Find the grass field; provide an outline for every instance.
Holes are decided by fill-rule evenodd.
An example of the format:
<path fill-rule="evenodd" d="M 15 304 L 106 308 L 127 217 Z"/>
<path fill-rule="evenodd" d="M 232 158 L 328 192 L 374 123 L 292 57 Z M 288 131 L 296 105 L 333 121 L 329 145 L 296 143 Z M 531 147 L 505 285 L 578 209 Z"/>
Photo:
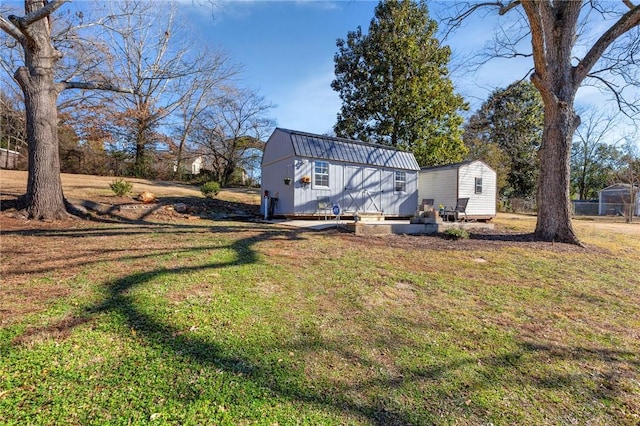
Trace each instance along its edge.
<path fill-rule="evenodd" d="M 387 425 L 464 424 L 539 424 L 640 425 L 640 242 L 637 224 L 604 224 L 576 221 L 576 229 L 587 248 L 509 239 L 513 232 L 531 232 L 534 218 L 500 217 L 495 221 L 507 237 L 446 241 L 436 236 L 359 237 L 334 230 L 315 232 L 259 223 L 200 220 L 132 223 L 105 220 L 34 223 L 10 219 L 3 211 L 0 221 L 2 251 L 0 301 L 0 424 L 255 424 L 264 425 L 319 424 Z"/>

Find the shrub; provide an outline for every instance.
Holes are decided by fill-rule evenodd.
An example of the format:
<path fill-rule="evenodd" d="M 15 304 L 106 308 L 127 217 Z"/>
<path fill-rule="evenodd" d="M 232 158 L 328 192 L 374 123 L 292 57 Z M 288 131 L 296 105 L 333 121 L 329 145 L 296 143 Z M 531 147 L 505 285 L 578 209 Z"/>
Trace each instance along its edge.
<path fill-rule="evenodd" d="M 200 188 L 200 189 L 203 195 L 207 198 L 215 198 L 219 192 L 220 190 L 220 186 L 218 182 L 211 181 L 204 183 Z"/>
<path fill-rule="evenodd" d="M 459 228 L 449 228 L 451 229 L 447 229 L 444 233 L 445 238 L 454 240 L 463 239 L 467 239 L 471 236 L 469 234 L 466 230 Z"/>
<path fill-rule="evenodd" d="M 118 179 L 114 181 L 113 181 L 110 185 L 111 190 L 118 196 L 124 196 L 131 192 L 133 188 L 133 184 L 122 179 Z"/>

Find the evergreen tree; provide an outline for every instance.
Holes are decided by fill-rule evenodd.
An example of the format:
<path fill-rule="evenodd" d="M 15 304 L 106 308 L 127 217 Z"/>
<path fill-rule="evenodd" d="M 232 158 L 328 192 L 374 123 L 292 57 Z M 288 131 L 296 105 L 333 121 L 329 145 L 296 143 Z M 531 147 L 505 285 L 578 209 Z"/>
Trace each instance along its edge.
<path fill-rule="evenodd" d="M 497 169 L 507 171 L 506 180 L 506 185 L 500 189 L 500 194 L 508 197 L 531 198 L 535 197 L 539 165 L 537 154 L 541 142 L 543 126 L 543 106 L 541 97 L 531 82 L 521 81 L 511 84 L 508 88 L 495 90 L 472 117 L 466 127 L 464 135 L 465 144 L 477 151 L 477 144 L 495 144 L 504 155 L 502 162 L 497 168 L 492 160 L 483 159 Z M 495 152 L 495 149 L 484 151 Z"/>
<path fill-rule="evenodd" d="M 346 40 L 337 39 L 338 52 L 334 57 L 336 77 L 331 87 L 338 92 L 343 104 L 334 131 L 340 136 L 389 145 L 413 152 L 421 166 L 445 164 L 462 160 L 466 152 L 462 139 L 462 118 L 458 112 L 467 108 L 462 97 L 454 93 L 447 67 L 451 53 L 448 47 L 442 46 L 435 36 L 438 24 L 429 18 L 427 7 L 424 3 L 407 0 L 380 1 L 375 10 L 375 17 L 370 23 L 368 35 L 363 34 L 360 27 L 349 33 Z"/>

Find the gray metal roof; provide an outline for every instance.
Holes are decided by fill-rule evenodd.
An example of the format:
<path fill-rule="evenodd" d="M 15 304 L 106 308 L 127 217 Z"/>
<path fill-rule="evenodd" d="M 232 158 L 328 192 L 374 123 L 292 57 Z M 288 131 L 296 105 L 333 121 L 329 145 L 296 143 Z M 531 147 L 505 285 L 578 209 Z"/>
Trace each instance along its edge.
<path fill-rule="evenodd" d="M 358 164 L 408 170 L 419 170 L 420 168 L 413 154 L 395 149 L 387 146 L 366 143 L 359 141 L 282 129 L 278 129 L 290 135 L 294 150 L 296 156 Z"/>
<path fill-rule="evenodd" d="M 455 163 L 443 165 L 435 166 L 421 167 L 421 171 L 444 170 L 453 169 L 457 169 L 463 166 L 471 164 L 475 162 L 479 162 L 483 164 L 490 169 L 494 170 L 483 161 L 481 160 L 466 160 L 466 161 Z"/>

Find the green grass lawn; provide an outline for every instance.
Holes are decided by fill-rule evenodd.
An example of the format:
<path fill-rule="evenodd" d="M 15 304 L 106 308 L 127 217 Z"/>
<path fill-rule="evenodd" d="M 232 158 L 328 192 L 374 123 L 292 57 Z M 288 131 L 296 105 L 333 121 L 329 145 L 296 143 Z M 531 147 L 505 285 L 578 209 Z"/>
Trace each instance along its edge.
<path fill-rule="evenodd" d="M 0 292 L 0 424 L 181 424 L 231 425 L 352 424 L 356 425 L 453 424 L 543 424 L 640 425 L 640 240 L 637 236 L 591 231 L 587 223 L 579 228 L 587 249 L 540 243 L 478 244 L 473 240 L 450 242 L 436 250 L 428 246 L 436 237 L 371 238 L 336 232 L 311 232 L 270 225 L 232 222 L 187 221 L 180 223 L 133 225 L 84 222 L 39 230 L 2 232 L 2 288 Z M 532 221 L 512 225 L 530 231 Z"/>

